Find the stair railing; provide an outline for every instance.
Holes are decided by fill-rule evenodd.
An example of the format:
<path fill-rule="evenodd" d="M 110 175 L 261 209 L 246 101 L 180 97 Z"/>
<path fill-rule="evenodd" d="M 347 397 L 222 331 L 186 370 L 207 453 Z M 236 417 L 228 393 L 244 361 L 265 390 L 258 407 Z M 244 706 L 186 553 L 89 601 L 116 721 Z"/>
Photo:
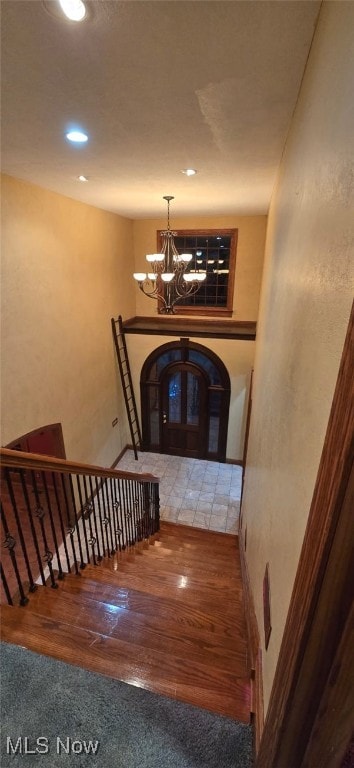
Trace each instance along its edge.
<path fill-rule="evenodd" d="M 40 585 L 56 588 L 66 572 L 78 574 L 88 564 L 98 565 L 102 560 L 148 539 L 159 530 L 159 479 L 152 475 L 109 469 L 51 457 L 0 448 L 1 470 L 1 527 L 2 539 L 0 573 L 1 579 L 1 600 L 26 606 L 30 594 Z"/>

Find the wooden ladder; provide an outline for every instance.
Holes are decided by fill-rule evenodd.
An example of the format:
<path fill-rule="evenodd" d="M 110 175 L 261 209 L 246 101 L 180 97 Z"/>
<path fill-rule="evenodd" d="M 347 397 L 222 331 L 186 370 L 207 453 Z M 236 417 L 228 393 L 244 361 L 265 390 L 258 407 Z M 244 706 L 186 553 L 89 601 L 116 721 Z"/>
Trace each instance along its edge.
<path fill-rule="evenodd" d="M 128 355 L 123 326 L 122 318 L 120 315 L 116 321 L 113 317 L 111 321 L 113 335 L 116 349 L 123 391 L 134 454 L 136 460 L 138 460 L 138 449 L 141 449 L 142 442 L 132 381 Z"/>

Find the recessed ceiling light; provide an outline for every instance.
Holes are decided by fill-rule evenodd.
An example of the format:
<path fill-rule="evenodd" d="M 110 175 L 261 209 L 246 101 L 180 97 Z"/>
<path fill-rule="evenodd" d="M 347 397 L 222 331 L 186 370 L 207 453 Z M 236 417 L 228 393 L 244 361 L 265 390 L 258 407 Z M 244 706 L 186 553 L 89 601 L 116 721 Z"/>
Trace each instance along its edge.
<path fill-rule="evenodd" d="M 77 22 L 82 21 L 85 17 L 86 13 L 86 9 L 83 1 L 81 0 L 59 0 L 59 3 L 65 16 L 71 20 Z"/>
<path fill-rule="evenodd" d="M 80 175 L 76 178 L 81 182 L 87 182 L 88 180 L 88 178 L 87 177 L 83 175 Z"/>
<path fill-rule="evenodd" d="M 185 169 L 181 171 L 184 174 L 188 176 L 192 176 L 196 174 L 197 172 L 197 170 L 193 169 Z"/>
<path fill-rule="evenodd" d="M 66 137 L 70 142 L 77 143 L 85 143 L 88 139 L 88 135 L 83 132 L 79 130 L 73 130 L 66 133 Z"/>

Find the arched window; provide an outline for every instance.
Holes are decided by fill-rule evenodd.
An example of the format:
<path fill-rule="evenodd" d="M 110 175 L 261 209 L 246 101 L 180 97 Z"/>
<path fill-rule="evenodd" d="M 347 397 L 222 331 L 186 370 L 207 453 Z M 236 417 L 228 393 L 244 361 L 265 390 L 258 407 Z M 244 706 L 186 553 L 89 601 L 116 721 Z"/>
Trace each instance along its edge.
<path fill-rule="evenodd" d="M 204 346 L 182 338 L 180 341 L 164 344 L 152 352 L 144 363 L 141 374 L 141 391 L 143 446 L 145 450 L 212 460 L 224 461 L 226 457 L 227 432 L 230 397 L 230 379 L 226 367 L 217 355 Z"/>

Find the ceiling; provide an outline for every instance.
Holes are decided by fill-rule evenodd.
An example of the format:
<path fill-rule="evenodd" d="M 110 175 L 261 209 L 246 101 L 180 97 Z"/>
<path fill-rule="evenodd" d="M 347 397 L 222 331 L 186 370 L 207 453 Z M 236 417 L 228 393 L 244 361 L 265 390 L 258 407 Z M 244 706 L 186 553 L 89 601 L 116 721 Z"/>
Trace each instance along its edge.
<path fill-rule="evenodd" d="M 321 2 L 290 0 L 226 0 L 126 0 L 97 0 L 88 3 L 89 18 L 81 23 L 68 22 L 57 10 L 56 0 L 2 0 L 2 171 L 81 201 L 136 219 L 165 215 L 164 195 L 175 195 L 171 217 L 180 215 L 251 214 L 267 213 L 276 173 L 295 106 Z M 64 135 L 69 126 L 80 125 L 89 135 L 89 142 L 79 147 L 68 144 Z M 180 171 L 195 167 L 197 175 L 189 178 Z M 76 176 L 86 174 L 88 182 L 80 183 Z"/>

